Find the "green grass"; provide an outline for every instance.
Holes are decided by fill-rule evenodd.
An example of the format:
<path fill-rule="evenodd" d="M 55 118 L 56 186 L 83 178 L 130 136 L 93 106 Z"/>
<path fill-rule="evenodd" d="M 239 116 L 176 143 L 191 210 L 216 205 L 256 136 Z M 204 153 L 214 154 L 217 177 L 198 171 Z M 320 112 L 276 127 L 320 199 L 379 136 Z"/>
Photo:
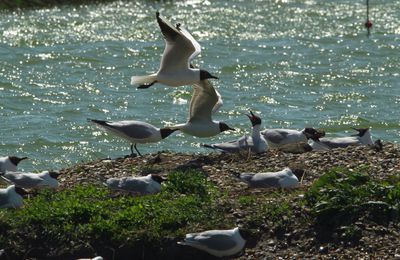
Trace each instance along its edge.
<path fill-rule="evenodd" d="M 169 175 L 161 193 L 139 197 L 115 195 L 104 187 L 88 186 L 79 186 L 69 190 L 64 190 L 59 192 L 43 191 L 33 198 L 26 200 L 24 208 L 20 210 L 0 210 L 0 242 L 5 244 L 0 247 L 5 248 L 19 256 L 23 256 L 28 249 L 40 247 L 40 251 L 57 253 L 61 248 L 65 251 L 74 251 L 77 244 L 89 244 L 97 249 L 106 246 L 116 249 L 122 245 L 133 248 L 140 246 L 140 250 L 159 250 L 164 240 L 170 237 L 183 237 L 195 224 L 207 228 L 218 222 L 224 223 L 222 215 L 214 202 L 218 194 L 217 190 L 201 173 L 193 171 L 174 172 Z"/>
<path fill-rule="evenodd" d="M 336 168 L 328 172 L 322 176 L 314 183 L 306 193 L 305 200 L 306 204 L 311 210 L 311 214 L 315 219 L 315 224 L 333 230 L 342 230 L 343 236 L 359 236 L 359 232 L 358 227 L 354 226 L 357 221 L 372 221 L 373 223 L 386 225 L 390 222 L 397 222 L 399 218 L 400 192 L 400 183 L 398 178 L 392 178 L 388 181 L 380 181 L 371 179 L 367 173 L 368 169 L 361 169 L 357 171 L 351 171 L 341 168 Z"/>
<path fill-rule="evenodd" d="M 295 190 L 279 190 L 275 191 L 268 190 L 264 194 L 250 195 L 244 195 L 239 197 L 238 200 L 239 207 L 247 212 L 244 221 L 246 225 L 252 228 L 263 226 L 268 226 L 269 229 L 273 230 L 277 233 L 283 232 L 289 228 L 290 224 L 290 219 L 293 215 L 293 209 L 290 203 L 290 200 L 297 196 L 299 191 Z"/>

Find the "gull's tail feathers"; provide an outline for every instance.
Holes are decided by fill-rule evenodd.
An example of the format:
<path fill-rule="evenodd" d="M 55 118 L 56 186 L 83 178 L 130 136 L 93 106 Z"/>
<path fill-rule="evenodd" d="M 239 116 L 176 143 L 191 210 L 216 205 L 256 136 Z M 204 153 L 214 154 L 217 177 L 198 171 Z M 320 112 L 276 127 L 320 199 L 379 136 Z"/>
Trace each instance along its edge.
<path fill-rule="evenodd" d="M 146 85 L 151 84 L 155 82 L 157 78 L 156 74 L 150 74 L 152 75 L 142 76 L 132 76 L 131 79 L 131 84 L 134 85 Z"/>

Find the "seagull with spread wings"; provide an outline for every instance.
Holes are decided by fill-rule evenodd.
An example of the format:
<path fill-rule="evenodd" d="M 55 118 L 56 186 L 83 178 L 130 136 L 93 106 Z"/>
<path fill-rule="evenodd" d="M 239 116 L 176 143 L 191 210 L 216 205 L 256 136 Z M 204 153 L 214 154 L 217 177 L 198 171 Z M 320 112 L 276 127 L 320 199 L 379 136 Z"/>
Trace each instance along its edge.
<path fill-rule="evenodd" d="M 193 85 L 193 92 L 189 108 L 189 117 L 187 122 L 183 124 L 179 124 L 171 127 L 166 127 L 174 130 L 178 130 L 182 132 L 193 136 L 202 137 L 209 137 L 214 136 L 224 131 L 231 130 L 235 130 L 227 125 L 226 123 L 212 120 L 212 113 L 217 111 L 222 104 L 222 100 L 220 95 L 211 84 L 209 80 L 203 80 Z"/>
<path fill-rule="evenodd" d="M 190 62 L 195 57 L 201 52 L 201 48 L 199 44 L 186 29 L 179 24 L 176 25 L 176 27 L 167 21 L 157 11 L 156 16 L 158 24 L 165 39 L 166 44 L 158 72 L 145 76 L 133 76 L 131 79 L 131 84 L 140 86 L 137 88 L 148 88 L 156 83 L 160 83 L 174 87 L 194 84 L 202 80 L 211 78 L 218 79 L 216 76 L 211 75 L 208 71 L 191 67 Z"/>

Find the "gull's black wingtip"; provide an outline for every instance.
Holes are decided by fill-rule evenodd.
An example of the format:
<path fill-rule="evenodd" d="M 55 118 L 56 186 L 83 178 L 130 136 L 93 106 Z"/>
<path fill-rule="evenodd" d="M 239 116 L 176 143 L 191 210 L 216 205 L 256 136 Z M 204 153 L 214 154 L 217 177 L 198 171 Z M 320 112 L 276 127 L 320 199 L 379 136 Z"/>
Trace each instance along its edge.
<path fill-rule="evenodd" d="M 107 125 L 107 121 L 94 119 L 88 118 L 87 117 L 87 121 L 90 122 L 95 123 L 101 125 L 105 125 L 103 126 Z"/>
<path fill-rule="evenodd" d="M 156 18 L 159 18 L 160 14 L 160 12 L 158 11 L 156 11 Z"/>

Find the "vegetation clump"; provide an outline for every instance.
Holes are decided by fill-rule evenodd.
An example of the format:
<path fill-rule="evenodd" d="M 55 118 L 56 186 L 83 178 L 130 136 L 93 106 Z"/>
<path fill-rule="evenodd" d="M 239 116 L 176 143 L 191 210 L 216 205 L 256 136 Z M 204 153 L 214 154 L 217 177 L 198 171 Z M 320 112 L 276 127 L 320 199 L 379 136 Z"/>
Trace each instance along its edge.
<path fill-rule="evenodd" d="M 0 223 L 0 241 L 5 244 L 0 246 L 16 256 L 45 256 L 49 257 L 72 254 L 81 255 L 83 250 L 100 252 L 104 251 L 106 247 L 110 248 L 114 253 L 129 248 L 130 253 L 140 251 L 152 252 L 155 256 L 161 250 L 162 242 L 171 237 L 171 243 L 177 243 L 172 238 L 183 237 L 188 231 L 192 231 L 191 226 L 200 224 L 207 228 L 217 221 L 223 223 L 220 213 L 214 202 L 218 191 L 200 172 L 194 171 L 186 172 L 174 172 L 169 175 L 165 185 L 160 193 L 148 196 L 134 197 L 129 194 L 114 193 L 105 187 L 90 185 L 77 187 L 59 192 L 43 191 L 36 196 L 26 200 L 24 208 L 20 210 L 7 210 L 0 212 L 2 216 Z"/>
<path fill-rule="evenodd" d="M 395 179 L 387 181 L 379 180 L 373 180 L 367 173 L 367 169 L 363 169 L 356 171 L 351 171 L 344 168 L 335 168 L 320 177 L 309 189 L 305 195 L 305 204 L 311 208 L 311 216 L 315 218 L 315 224 L 318 228 L 323 229 L 325 234 L 329 233 L 333 234 L 339 231 L 344 237 L 349 236 L 350 239 L 356 239 L 360 237 L 361 228 L 356 225 L 358 223 L 373 222 L 380 225 L 386 225 L 392 222 L 398 222 L 399 218 L 400 192 L 400 181 Z"/>

